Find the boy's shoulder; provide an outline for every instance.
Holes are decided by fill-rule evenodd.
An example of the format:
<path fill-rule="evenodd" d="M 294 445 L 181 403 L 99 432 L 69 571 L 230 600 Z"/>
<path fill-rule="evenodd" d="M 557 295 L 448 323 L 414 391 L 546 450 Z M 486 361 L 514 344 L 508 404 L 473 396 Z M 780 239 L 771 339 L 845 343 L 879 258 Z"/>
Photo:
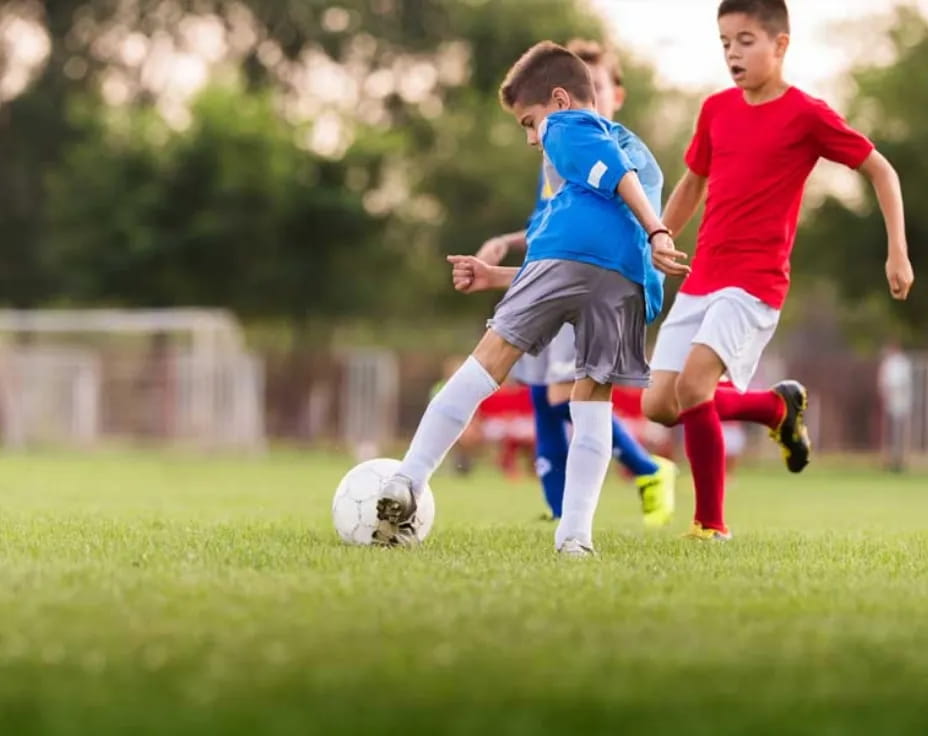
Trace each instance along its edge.
<path fill-rule="evenodd" d="M 825 100 L 810 94 L 797 87 L 793 86 L 790 91 L 793 95 L 797 105 L 803 107 L 813 113 L 822 112 L 834 112 L 834 108 Z"/>
<path fill-rule="evenodd" d="M 709 95 L 703 102 L 703 110 L 710 112 L 743 104 L 743 92 L 737 87 L 731 87 Z M 798 87 L 791 85 L 784 94 L 784 98 L 794 107 L 805 108 L 812 111 L 832 109 L 828 102 L 810 94 Z"/>
<path fill-rule="evenodd" d="M 622 148 L 627 151 L 631 150 L 640 151 L 646 151 L 649 155 L 653 156 L 648 146 L 642 138 L 633 131 L 620 123 L 610 121 L 611 126 L 610 131 L 613 138 L 618 144 Z"/>
<path fill-rule="evenodd" d="M 782 101 L 787 105 L 791 114 L 799 114 L 804 117 L 811 119 L 823 114 L 834 114 L 834 109 L 826 101 L 808 93 L 795 86 L 790 86 L 783 95 Z M 716 115 L 740 109 L 745 107 L 744 96 L 741 90 L 737 87 L 731 87 L 710 95 L 702 103 L 702 114 L 704 118 L 709 119 Z M 780 104 L 768 111 L 773 114 L 775 110 L 784 110 Z"/>
<path fill-rule="evenodd" d="M 571 109 L 554 112 L 548 115 L 542 123 L 539 133 L 541 138 L 545 138 L 552 131 L 568 132 L 572 129 L 589 128 L 596 128 L 603 131 L 608 131 L 611 122 L 594 111 L 582 109 Z"/>
<path fill-rule="evenodd" d="M 705 98 L 702 104 L 703 109 L 707 111 L 737 103 L 743 97 L 740 89 L 736 87 L 731 87 L 711 94 Z"/>

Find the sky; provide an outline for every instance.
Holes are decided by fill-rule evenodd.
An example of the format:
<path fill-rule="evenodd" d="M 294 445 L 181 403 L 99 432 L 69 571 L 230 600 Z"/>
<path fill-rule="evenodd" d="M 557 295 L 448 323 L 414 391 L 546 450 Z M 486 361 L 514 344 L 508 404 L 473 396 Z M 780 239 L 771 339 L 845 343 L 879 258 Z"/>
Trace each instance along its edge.
<path fill-rule="evenodd" d="M 610 21 L 622 47 L 655 64 L 661 81 L 679 86 L 719 88 L 730 85 L 719 42 L 715 18 L 719 0 L 590 0 Z M 888 9 L 894 4 L 893 0 L 792 0 L 790 7 L 792 27 L 791 47 L 787 57 L 786 74 L 790 82 L 817 96 L 831 97 L 842 93 L 841 79 L 844 73 L 856 61 L 887 60 L 887 48 L 872 41 L 884 27 Z M 832 26 L 843 21 L 854 24 L 858 27 L 855 33 L 835 33 Z M 928 0 L 908 0 L 918 6 L 928 15 Z M 877 24 L 870 21 L 875 15 L 884 19 Z"/>

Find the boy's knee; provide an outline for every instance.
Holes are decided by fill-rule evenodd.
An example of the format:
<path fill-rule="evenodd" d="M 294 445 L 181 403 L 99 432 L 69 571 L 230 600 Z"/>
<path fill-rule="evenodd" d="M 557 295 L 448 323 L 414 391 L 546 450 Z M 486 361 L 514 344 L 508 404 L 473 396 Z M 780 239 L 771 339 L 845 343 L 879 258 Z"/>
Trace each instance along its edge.
<path fill-rule="evenodd" d="M 675 395 L 646 388 L 642 396 L 642 411 L 649 420 L 668 427 L 672 427 L 677 423 L 678 413 Z"/>
<path fill-rule="evenodd" d="M 712 399 L 714 394 L 714 389 L 702 376 L 693 376 L 684 372 L 679 377 L 676 383 L 676 400 L 680 411 L 684 411 L 704 403 Z"/>
<path fill-rule="evenodd" d="M 507 341 L 493 330 L 489 328 L 471 355 L 498 384 L 502 384 L 517 361 L 523 354 L 521 350 Z"/>

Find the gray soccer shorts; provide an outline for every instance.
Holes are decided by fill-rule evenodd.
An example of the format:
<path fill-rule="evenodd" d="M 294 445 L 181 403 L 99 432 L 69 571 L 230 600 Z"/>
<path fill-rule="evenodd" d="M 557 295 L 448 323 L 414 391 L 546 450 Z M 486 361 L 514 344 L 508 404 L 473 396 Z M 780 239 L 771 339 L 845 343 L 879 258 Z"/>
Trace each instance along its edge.
<path fill-rule="evenodd" d="M 649 384 L 649 370 L 645 355 L 645 307 L 642 287 L 617 272 L 574 261 L 552 259 L 531 262 L 524 267 L 497 307 L 487 326 L 508 342 L 531 356 L 537 356 L 554 340 L 565 323 L 574 326 L 574 379 L 589 377 L 598 383 L 644 387 Z"/>
<path fill-rule="evenodd" d="M 512 377 L 523 384 L 532 385 L 547 385 L 574 382 L 576 374 L 576 363 L 575 332 L 573 326 L 568 323 L 563 325 L 549 345 L 536 356 L 526 354 L 516 364 L 512 372 Z"/>

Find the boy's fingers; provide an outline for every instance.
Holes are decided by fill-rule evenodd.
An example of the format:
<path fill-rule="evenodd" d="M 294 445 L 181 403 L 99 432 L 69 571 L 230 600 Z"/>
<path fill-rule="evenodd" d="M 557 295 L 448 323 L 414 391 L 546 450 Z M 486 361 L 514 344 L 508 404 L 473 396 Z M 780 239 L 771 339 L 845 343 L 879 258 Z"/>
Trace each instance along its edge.
<path fill-rule="evenodd" d="M 662 249 L 664 248 L 654 251 L 655 256 L 662 257 L 671 258 L 675 260 L 688 260 L 688 254 L 672 248 Z"/>
<path fill-rule="evenodd" d="M 680 264 L 673 260 L 659 257 L 653 259 L 655 267 L 668 275 L 677 276 L 687 275 L 691 271 L 690 267 L 683 264 Z"/>
<path fill-rule="evenodd" d="M 910 285 L 905 277 L 897 274 L 892 274 L 889 280 L 891 295 L 898 300 L 906 300 L 910 287 Z"/>

